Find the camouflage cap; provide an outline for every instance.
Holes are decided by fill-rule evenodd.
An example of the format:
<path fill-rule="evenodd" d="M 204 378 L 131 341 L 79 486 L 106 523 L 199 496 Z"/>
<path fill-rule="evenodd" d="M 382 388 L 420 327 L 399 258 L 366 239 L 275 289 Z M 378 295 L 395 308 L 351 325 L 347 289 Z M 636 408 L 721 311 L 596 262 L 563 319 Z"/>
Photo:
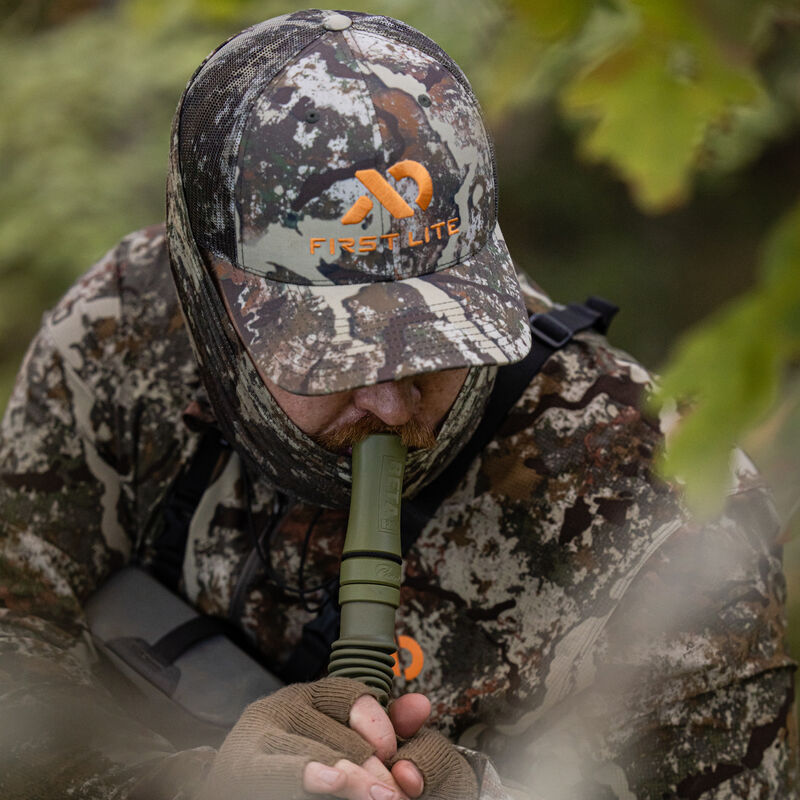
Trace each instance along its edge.
<path fill-rule="evenodd" d="M 259 371 L 284 389 L 298 394 L 323 394 L 435 370 L 519 361 L 530 348 L 530 333 L 515 271 L 496 221 L 496 172 L 491 145 L 475 98 L 464 75 L 436 44 L 415 30 L 389 18 L 348 12 L 302 11 L 266 22 L 226 42 L 197 72 L 186 91 L 180 113 L 179 141 L 181 174 L 192 234 L 213 268 L 229 316 Z"/>

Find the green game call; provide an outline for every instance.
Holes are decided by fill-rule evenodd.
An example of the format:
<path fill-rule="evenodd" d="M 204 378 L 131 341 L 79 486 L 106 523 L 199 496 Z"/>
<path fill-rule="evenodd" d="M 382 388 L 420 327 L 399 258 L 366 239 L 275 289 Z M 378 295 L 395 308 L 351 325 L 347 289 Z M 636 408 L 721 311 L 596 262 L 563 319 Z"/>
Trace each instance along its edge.
<path fill-rule="evenodd" d="M 343 549 L 340 577 L 339 603 L 341 608 L 340 638 L 333 644 L 328 673 L 332 676 L 355 678 L 378 690 L 381 702 L 387 704 L 393 678 L 395 644 L 395 611 L 399 605 L 402 563 L 400 521 L 403 478 L 407 449 L 395 434 L 374 434 L 354 445 L 352 461 L 352 492 L 348 526 Z"/>

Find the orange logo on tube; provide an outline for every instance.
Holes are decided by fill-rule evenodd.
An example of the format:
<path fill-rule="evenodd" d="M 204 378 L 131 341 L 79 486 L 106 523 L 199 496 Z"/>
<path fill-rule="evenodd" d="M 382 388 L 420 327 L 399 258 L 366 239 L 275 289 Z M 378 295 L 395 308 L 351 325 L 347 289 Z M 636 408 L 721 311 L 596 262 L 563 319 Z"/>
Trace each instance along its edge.
<path fill-rule="evenodd" d="M 413 680 L 420 674 L 424 665 L 424 655 L 422 649 L 415 639 L 409 636 L 402 635 L 397 637 L 399 649 L 408 652 L 411 657 L 411 664 L 402 670 L 403 675 L 407 681 Z M 394 662 L 393 671 L 396 676 L 401 676 L 401 671 L 399 661 L 398 652 L 393 653 Z"/>

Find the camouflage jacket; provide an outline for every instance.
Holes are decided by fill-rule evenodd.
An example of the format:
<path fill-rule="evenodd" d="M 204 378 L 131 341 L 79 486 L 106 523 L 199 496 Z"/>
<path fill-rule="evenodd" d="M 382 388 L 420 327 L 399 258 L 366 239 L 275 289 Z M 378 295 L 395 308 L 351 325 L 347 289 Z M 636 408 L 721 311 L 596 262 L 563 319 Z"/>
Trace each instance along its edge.
<path fill-rule="evenodd" d="M 785 651 L 784 588 L 775 514 L 755 472 L 741 456 L 723 517 L 702 525 L 688 517 L 674 488 L 655 477 L 651 464 L 662 439 L 658 423 L 641 410 L 649 376 L 639 365 L 594 333 L 585 333 L 550 359 L 407 554 L 397 630 L 403 671 L 397 689 L 425 692 L 433 703 L 433 722 L 457 743 L 490 757 L 504 781 L 537 798 L 786 798 L 794 796 L 793 663 Z M 98 680 L 98 661 L 81 608 L 106 577 L 129 561 L 151 564 L 166 492 L 199 443 L 197 424 L 209 413 L 169 271 L 162 226 L 131 235 L 87 273 L 52 311 L 29 350 L 4 420 L 0 445 L 0 714 L 0 796 L 5 797 L 192 797 L 192 782 L 170 785 L 171 772 L 200 779 L 214 752 L 206 747 L 179 750 L 119 707 Z M 304 585 L 312 587 L 336 574 L 346 515 L 291 502 L 276 521 L 276 491 L 256 475 L 247 494 L 238 455 L 227 450 L 192 519 L 180 586 L 182 595 L 205 614 L 231 619 L 274 664 L 288 657 L 315 611 L 266 575 L 253 550 L 248 519 L 261 531 L 274 524 L 270 550 L 274 571 L 287 586 L 296 586 L 302 560 Z M 486 800 L 505 795 L 489 769 L 481 793 Z M 526 295 L 533 309 L 547 308 L 548 299 L 529 286 Z"/>

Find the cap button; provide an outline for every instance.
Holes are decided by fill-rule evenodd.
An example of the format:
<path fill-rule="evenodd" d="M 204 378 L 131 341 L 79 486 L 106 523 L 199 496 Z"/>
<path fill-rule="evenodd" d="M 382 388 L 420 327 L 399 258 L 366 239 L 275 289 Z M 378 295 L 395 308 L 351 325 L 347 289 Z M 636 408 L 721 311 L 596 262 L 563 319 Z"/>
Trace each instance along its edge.
<path fill-rule="evenodd" d="M 346 29 L 351 26 L 352 20 L 348 17 L 342 14 L 330 14 L 323 19 L 323 27 L 329 31 L 341 31 Z"/>

